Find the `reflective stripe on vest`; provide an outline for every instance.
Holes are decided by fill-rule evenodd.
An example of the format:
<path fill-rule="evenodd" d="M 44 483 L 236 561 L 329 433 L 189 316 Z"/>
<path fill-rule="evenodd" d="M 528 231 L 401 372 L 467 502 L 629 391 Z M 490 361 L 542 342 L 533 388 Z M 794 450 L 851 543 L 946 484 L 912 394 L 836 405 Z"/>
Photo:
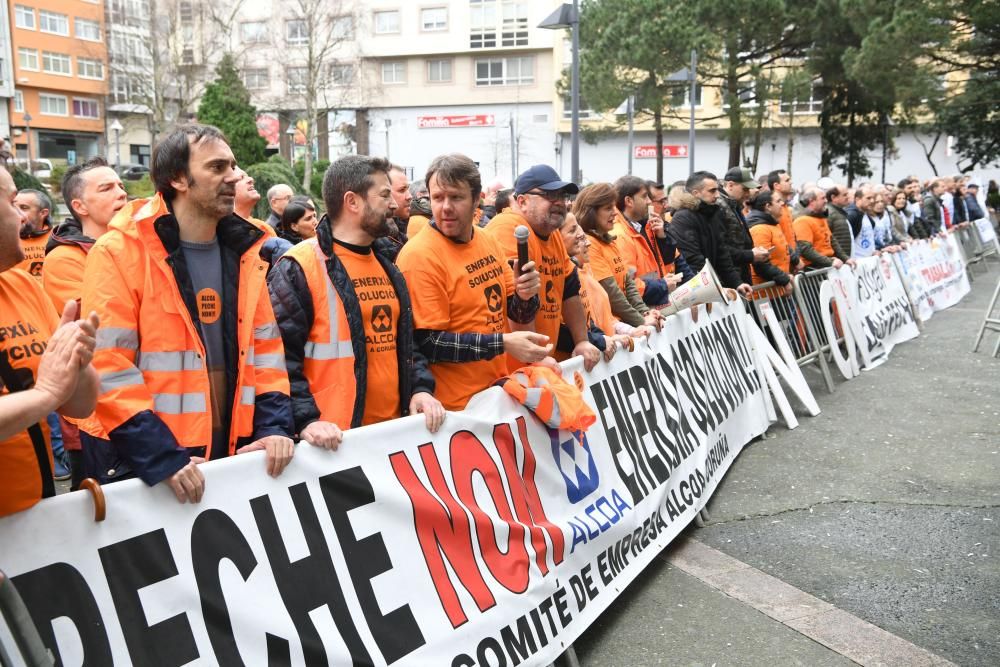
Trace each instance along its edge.
<path fill-rule="evenodd" d="M 199 353 L 194 350 L 168 352 L 163 351 L 147 352 L 140 351 L 137 356 L 137 365 L 140 370 L 149 371 L 177 372 L 191 370 L 200 370 L 203 366 Z"/>
<path fill-rule="evenodd" d="M 207 402 L 203 392 L 177 394 L 173 393 L 161 393 L 152 395 L 155 412 L 172 415 L 199 413 L 207 413 Z"/>
<path fill-rule="evenodd" d="M 255 369 L 268 369 L 286 371 L 285 355 L 281 354 L 275 354 L 255 355 L 252 350 L 249 356 L 249 362 L 253 365 Z"/>
<path fill-rule="evenodd" d="M 135 329 L 107 327 L 102 327 L 98 329 L 96 337 L 96 349 L 104 349 L 117 348 L 134 350 L 138 350 L 139 346 L 139 340 L 138 333 Z"/>
<path fill-rule="evenodd" d="M 254 387 L 246 386 L 240 386 L 240 404 L 251 406 L 255 405 L 256 395 L 256 391 Z"/>
<path fill-rule="evenodd" d="M 339 325 L 338 296 L 327 271 L 325 269 L 327 257 L 316 242 L 314 248 L 325 284 L 327 298 L 330 338 L 328 343 L 307 341 L 304 346 L 304 357 L 312 360 L 323 361 L 353 357 L 353 346 L 350 340 L 339 340 Z"/>
<path fill-rule="evenodd" d="M 127 369 L 99 374 L 100 386 L 100 393 L 103 394 L 113 390 L 128 386 L 140 386 L 144 384 L 144 377 L 137 367 L 131 367 Z"/>
<path fill-rule="evenodd" d="M 280 329 L 276 323 L 270 323 L 254 328 L 254 338 L 260 340 L 274 340 L 280 338 Z"/>

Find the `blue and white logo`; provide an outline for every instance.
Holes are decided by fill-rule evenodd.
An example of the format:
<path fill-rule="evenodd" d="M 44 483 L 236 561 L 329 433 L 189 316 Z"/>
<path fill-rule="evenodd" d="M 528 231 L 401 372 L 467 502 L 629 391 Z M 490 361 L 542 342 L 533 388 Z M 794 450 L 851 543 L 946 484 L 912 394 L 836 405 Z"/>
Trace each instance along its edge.
<path fill-rule="evenodd" d="M 556 463 L 566 484 L 568 500 L 572 503 L 578 503 L 597 489 L 600 483 L 599 471 L 590 449 L 586 434 L 579 431 L 570 433 L 548 428 L 552 452 Z M 560 437 L 563 433 L 568 436 L 564 441 Z"/>

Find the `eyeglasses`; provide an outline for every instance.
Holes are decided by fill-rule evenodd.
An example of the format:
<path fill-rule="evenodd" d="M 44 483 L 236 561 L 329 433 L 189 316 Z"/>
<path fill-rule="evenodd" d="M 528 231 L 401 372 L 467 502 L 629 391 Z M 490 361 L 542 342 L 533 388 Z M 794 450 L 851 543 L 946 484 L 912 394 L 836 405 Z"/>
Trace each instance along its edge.
<path fill-rule="evenodd" d="M 523 194 L 528 195 L 533 195 L 541 197 L 552 203 L 569 201 L 570 197 L 569 193 L 561 190 L 556 191 L 530 191 Z"/>

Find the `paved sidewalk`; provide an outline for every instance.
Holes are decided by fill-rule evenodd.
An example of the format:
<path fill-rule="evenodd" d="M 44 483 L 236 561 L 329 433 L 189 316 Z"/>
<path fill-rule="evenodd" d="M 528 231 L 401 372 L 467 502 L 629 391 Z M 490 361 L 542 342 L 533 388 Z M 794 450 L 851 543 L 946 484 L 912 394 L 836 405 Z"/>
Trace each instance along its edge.
<path fill-rule="evenodd" d="M 702 571 L 698 558 L 679 556 L 682 539 L 663 552 L 663 560 L 650 567 L 576 644 L 582 665 L 739 665 L 946 664 L 994 666 L 1000 663 L 1000 359 L 969 350 L 999 273 L 993 261 L 988 275 L 976 268 L 973 291 L 961 304 L 933 316 L 919 338 L 896 347 L 887 363 L 827 393 L 816 375 L 806 373 L 823 413 L 814 419 L 800 413 L 800 427 L 793 432 L 774 424 L 768 439 L 745 448 L 710 503 L 711 521 L 704 529 L 689 528 L 684 536 L 698 541 L 689 547 L 730 560 L 726 573 Z M 767 595 L 815 601 L 824 611 L 786 619 Z"/>

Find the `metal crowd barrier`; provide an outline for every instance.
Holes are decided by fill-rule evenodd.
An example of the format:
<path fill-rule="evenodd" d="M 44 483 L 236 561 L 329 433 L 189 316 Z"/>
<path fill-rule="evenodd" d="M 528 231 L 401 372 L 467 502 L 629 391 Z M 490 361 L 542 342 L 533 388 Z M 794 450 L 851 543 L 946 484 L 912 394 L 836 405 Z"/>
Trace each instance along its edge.
<path fill-rule="evenodd" d="M 998 279 L 997 285 L 987 308 L 973 348 L 973 353 L 978 352 L 979 347 L 987 330 L 1000 334 L 1000 312 L 994 313 L 1000 301 L 1000 279 Z M 1000 336 L 999 336 L 993 349 L 992 356 L 997 357 L 1000 353 Z"/>
<path fill-rule="evenodd" d="M 45 648 L 28 610 L 14 586 L 2 571 L 0 571 L 0 616 L 12 636 L 22 662 L 15 664 L 0 641 L 0 666 L 11 667 L 16 664 L 24 664 L 30 667 L 50 667 L 55 664 L 55 659 L 49 650 Z"/>
<path fill-rule="evenodd" d="M 1000 261 L 1000 240 L 998 240 L 996 229 L 993 230 L 993 238 L 988 241 L 984 239 L 980 230 L 975 221 L 971 226 L 971 230 L 980 248 L 981 255 L 984 259 L 988 257 L 992 256 L 998 261 Z M 986 223 L 992 226 L 992 221 L 986 217 Z"/>
<path fill-rule="evenodd" d="M 801 292 L 814 289 L 810 280 L 801 281 L 802 275 L 796 276 L 792 295 L 787 295 L 784 288 L 772 282 L 762 283 L 753 287 L 753 295 L 747 306 L 763 331 L 769 336 L 782 336 L 795 356 L 797 365 L 804 368 L 815 364 L 824 379 L 829 392 L 834 392 L 834 385 L 823 347 L 821 322 L 819 318 L 818 281 L 816 284 L 812 300 L 816 308 L 809 306 L 810 297 Z M 762 311 L 765 304 L 772 310 L 778 322 L 779 331 L 772 331 Z"/>
<path fill-rule="evenodd" d="M 959 245 L 965 256 L 967 269 L 971 280 L 972 274 L 972 266 L 983 262 L 983 268 L 985 272 L 989 270 L 985 265 L 984 247 L 978 230 L 974 224 L 964 228 L 958 228 L 956 231 L 959 241 Z"/>

